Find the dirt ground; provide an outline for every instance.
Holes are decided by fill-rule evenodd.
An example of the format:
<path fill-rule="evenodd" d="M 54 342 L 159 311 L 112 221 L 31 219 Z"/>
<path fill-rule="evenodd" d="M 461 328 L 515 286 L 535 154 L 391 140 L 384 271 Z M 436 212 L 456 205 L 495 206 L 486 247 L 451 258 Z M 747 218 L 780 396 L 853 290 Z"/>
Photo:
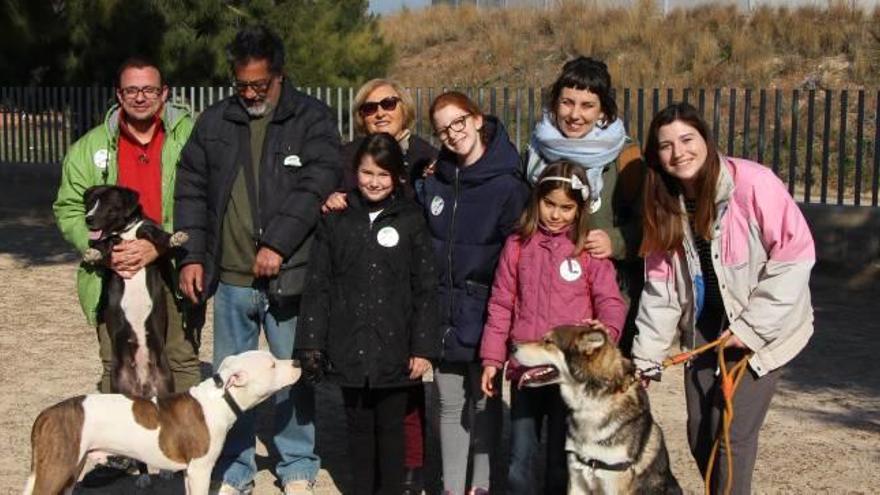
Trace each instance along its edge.
<path fill-rule="evenodd" d="M 860 291 L 847 290 L 834 274 L 824 273 L 813 277 L 816 333 L 809 347 L 785 370 L 763 430 L 754 483 L 755 493 L 880 493 L 880 368 L 876 364 L 880 349 L 880 283 Z M 0 377 L 0 444 L 7 446 L 0 454 L 0 493 L 19 493 L 27 474 L 30 453 L 29 434 L 32 422 L 41 409 L 68 396 L 92 392 L 99 374 L 94 330 L 87 326 L 76 302 L 74 279 L 76 261 L 46 215 L 14 214 L 0 210 Z M 674 369 L 650 392 L 654 413 L 664 429 L 671 454 L 673 470 L 689 493 L 701 492 L 702 485 L 686 447 L 681 369 Z M 337 493 L 349 483 L 344 426 L 338 395 L 329 385 L 318 388 L 318 448 L 324 464 L 318 483 L 318 494 Z M 259 451 L 258 494 L 279 493 L 264 449 Z M 211 349 L 210 322 L 203 332 L 202 358 L 207 372 Z M 428 445 L 431 465 L 437 468 L 437 444 Z"/>

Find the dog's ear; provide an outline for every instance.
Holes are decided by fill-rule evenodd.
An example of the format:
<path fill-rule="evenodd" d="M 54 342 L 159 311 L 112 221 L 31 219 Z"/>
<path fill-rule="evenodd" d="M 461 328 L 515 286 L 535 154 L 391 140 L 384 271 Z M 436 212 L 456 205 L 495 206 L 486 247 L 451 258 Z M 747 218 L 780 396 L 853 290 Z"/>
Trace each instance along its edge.
<path fill-rule="evenodd" d="M 224 387 L 226 389 L 233 387 L 242 387 L 246 385 L 248 381 L 248 374 L 245 370 L 240 370 L 232 374 L 226 379 Z"/>
<path fill-rule="evenodd" d="M 88 205 L 92 203 L 95 199 L 108 189 L 108 186 L 104 185 L 99 185 L 90 187 L 84 191 L 83 196 L 83 204 Z"/>
<path fill-rule="evenodd" d="M 581 352 L 585 354 L 590 354 L 605 345 L 607 338 L 605 333 L 600 330 L 586 330 L 579 335 L 576 344 L 576 348 Z"/>
<path fill-rule="evenodd" d="M 126 207 L 127 217 L 133 216 L 141 207 L 139 201 L 139 196 L 138 192 L 128 188 L 123 188 L 122 191 L 123 203 Z"/>

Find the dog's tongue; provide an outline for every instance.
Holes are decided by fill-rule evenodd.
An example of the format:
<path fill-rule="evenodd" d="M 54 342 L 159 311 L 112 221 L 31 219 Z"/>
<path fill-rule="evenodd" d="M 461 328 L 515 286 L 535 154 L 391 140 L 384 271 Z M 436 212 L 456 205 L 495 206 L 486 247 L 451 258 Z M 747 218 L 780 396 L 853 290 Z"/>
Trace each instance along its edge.
<path fill-rule="evenodd" d="M 89 233 L 89 239 L 92 240 L 96 240 L 100 239 L 102 234 L 102 230 L 90 230 Z"/>

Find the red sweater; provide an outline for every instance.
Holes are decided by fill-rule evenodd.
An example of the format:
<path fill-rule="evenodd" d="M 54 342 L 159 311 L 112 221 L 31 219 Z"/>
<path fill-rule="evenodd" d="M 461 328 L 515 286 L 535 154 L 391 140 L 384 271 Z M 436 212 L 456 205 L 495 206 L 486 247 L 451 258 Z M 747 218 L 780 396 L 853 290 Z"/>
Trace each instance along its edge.
<path fill-rule="evenodd" d="M 146 144 L 141 144 L 129 131 L 124 121 L 124 114 L 120 111 L 118 153 L 117 157 L 118 165 L 118 175 L 117 184 L 137 191 L 145 216 L 157 223 L 162 224 L 162 149 L 165 137 L 164 128 L 157 112 L 157 121 L 153 136 Z"/>

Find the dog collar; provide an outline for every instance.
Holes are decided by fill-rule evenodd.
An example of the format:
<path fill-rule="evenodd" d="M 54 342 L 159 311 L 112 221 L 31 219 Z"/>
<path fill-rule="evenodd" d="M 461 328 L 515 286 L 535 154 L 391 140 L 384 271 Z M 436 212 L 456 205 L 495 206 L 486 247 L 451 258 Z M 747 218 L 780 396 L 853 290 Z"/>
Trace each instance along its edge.
<path fill-rule="evenodd" d="M 243 412 L 239 405 L 235 401 L 235 400 L 224 386 L 224 382 L 222 378 L 219 374 L 215 373 L 212 378 L 214 382 L 217 387 L 223 389 L 223 398 L 228 405 L 231 409 L 236 417 L 237 418 L 242 416 Z"/>
<path fill-rule="evenodd" d="M 568 452 L 574 454 L 578 461 L 581 464 L 595 470 L 624 471 L 632 467 L 633 463 L 632 461 L 627 461 L 618 463 L 610 464 L 595 458 L 586 459 L 576 452 L 570 451 Z"/>

